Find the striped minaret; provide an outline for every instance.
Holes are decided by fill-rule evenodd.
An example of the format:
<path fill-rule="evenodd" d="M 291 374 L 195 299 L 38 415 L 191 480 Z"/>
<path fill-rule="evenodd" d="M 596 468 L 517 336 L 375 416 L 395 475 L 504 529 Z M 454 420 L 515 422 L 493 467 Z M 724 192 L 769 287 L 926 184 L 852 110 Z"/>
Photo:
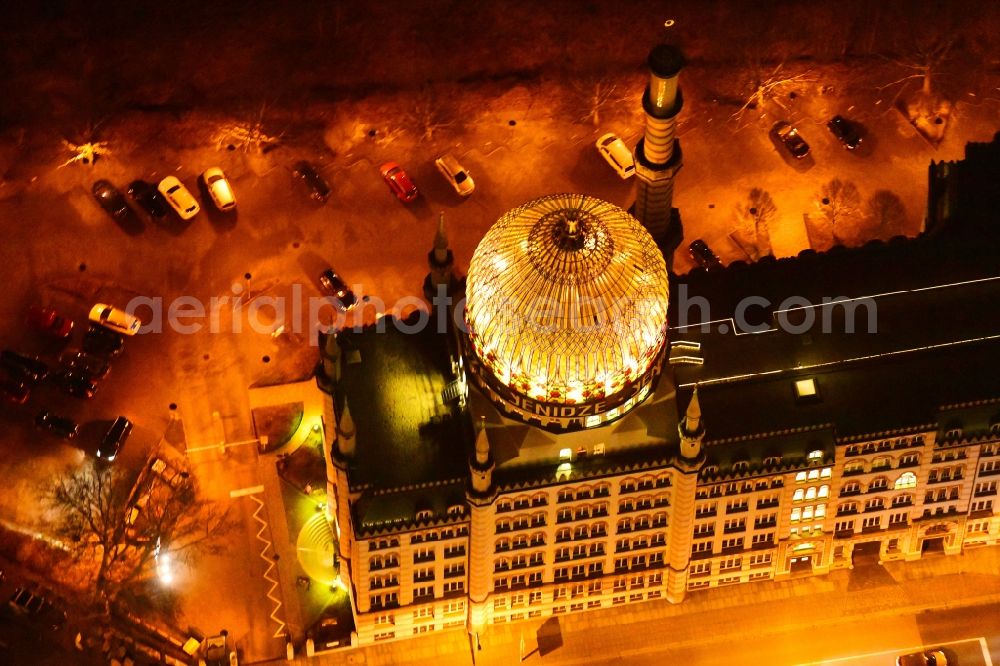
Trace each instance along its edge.
<path fill-rule="evenodd" d="M 678 427 L 680 442 L 680 454 L 674 463 L 677 472 L 673 478 L 671 501 L 672 508 L 668 539 L 668 558 L 666 597 L 672 603 L 680 603 L 685 597 L 692 544 L 698 474 L 703 465 L 705 458 L 702 452 L 702 442 L 705 432 L 696 388 Z"/>
<path fill-rule="evenodd" d="M 645 134 L 635 147 L 635 156 L 637 183 L 635 215 L 659 245 L 664 246 L 672 214 L 673 178 L 682 165 L 680 144 L 675 137 L 677 115 L 684 104 L 677 77 L 684 64 L 683 56 L 677 48 L 662 43 L 653 49 L 648 58 L 650 80 L 643 97 L 643 106 L 646 117 Z"/>

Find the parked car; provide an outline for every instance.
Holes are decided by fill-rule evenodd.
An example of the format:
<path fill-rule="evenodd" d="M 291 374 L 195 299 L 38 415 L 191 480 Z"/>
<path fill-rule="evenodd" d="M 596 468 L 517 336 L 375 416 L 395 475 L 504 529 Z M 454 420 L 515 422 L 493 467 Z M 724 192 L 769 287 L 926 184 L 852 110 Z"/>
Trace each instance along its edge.
<path fill-rule="evenodd" d="M 66 369 L 71 370 L 75 370 L 84 372 L 94 379 L 101 379 L 105 378 L 110 370 L 110 364 L 104 357 L 84 352 L 76 351 L 63 354 L 59 357 L 60 364 Z"/>
<path fill-rule="evenodd" d="M 718 257 L 704 241 L 699 238 L 689 244 L 689 253 L 699 266 L 708 270 L 720 268 L 722 265 Z"/>
<path fill-rule="evenodd" d="M 167 202 L 163 196 L 154 185 L 143 180 L 136 180 L 129 184 L 128 192 L 129 196 L 146 212 L 154 218 L 161 219 L 167 216 L 169 212 L 169 207 Z"/>
<path fill-rule="evenodd" d="M 97 458 L 108 462 L 113 462 L 120 452 L 124 444 L 127 440 L 132 430 L 133 426 L 132 422 L 124 416 L 118 416 L 105 435 L 96 452 Z"/>
<path fill-rule="evenodd" d="M 84 337 L 83 342 L 83 351 L 89 354 L 107 357 L 115 357 L 122 353 L 124 349 L 124 340 L 122 336 L 111 330 L 98 325 L 91 325 Z"/>
<path fill-rule="evenodd" d="M 448 153 L 435 160 L 435 165 L 444 178 L 455 190 L 460 196 L 468 196 L 474 191 L 475 187 L 474 181 L 469 173 L 457 160 L 454 156 Z"/>
<path fill-rule="evenodd" d="M 7 402 L 17 405 L 22 405 L 26 403 L 30 397 L 30 388 L 24 383 L 15 379 L 4 377 L 0 377 L 0 393 Z"/>
<path fill-rule="evenodd" d="M 898 656 L 896 662 L 897 666 L 947 666 L 948 662 L 947 658 L 943 651 L 939 649 L 919 652 Z"/>
<path fill-rule="evenodd" d="M 44 598 L 37 592 L 33 592 L 22 586 L 17 587 L 7 603 L 15 613 L 28 616 L 33 620 L 43 622 L 51 631 L 57 631 L 65 624 L 66 618 L 65 612 L 56 608 L 54 604 Z"/>
<path fill-rule="evenodd" d="M 93 397 L 97 390 L 96 384 L 88 374 L 79 371 L 71 370 L 60 372 L 58 378 L 63 390 L 68 394 L 74 397 L 88 399 Z"/>
<path fill-rule="evenodd" d="M 29 327 L 52 338 L 63 340 L 70 336 L 75 323 L 70 319 L 61 315 L 55 309 L 36 305 L 29 307 L 26 322 Z"/>
<path fill-rule="evenodd" d="M 66 417 L 59 416 L 49 411 L 42 411 L 36 416 L 35 423 L 37 428 L 47 431 L 66 439 L 73 439 L 78 435 L 79 427 L 74 421 Z"/>
<path fill-rule="evenodd" d="M 774 126 L 772 130 L 778 139 L 791 155 L 797 159 L 802 159 L 808 154 L 810 149 L 807 143 L 793 126 L 785 121 L 779 121 Z"/>
<path fill-rule="evenodd" d="M 183 185 L 179 179 L 172 175 L 162 179 L 158 185 L 158 190 L 182 219 L 188 220 L 194 217 L 200 210 L 199 205 L 189 190 Z"/>
<path fill-rule="evenodd" d="M 382 176 L 392 193 L 401 201 L 405 203 L 411 202 L 417 198 L 419 193 L 417 188 L 407 173 L 395 162 L 388 162 L 381 165 L 379 169 Z"/>
<path fill-rule="evenodd" d="M 3 350 L 0 354 L 0 363 L 12 373 L 14 377 L 32 382 L 37 382 L 43 380 L 48 376 L 49 370 L 48 366 L 42 361 L 36 357 L 22 354 L 9 350 Z"/>
<path fill-rule="evenodd" d="M 299 161 L 294 165 L 293 172 L 295 176 L 302 179 L 306 184 L 310 191 L 310 196 L 314 199 L 321 202 L 325 202 L 328 198 L 331 192 L 331 188 L 327 182 L 308 161 Z"/>
<path fill-rule="evenodd" d="M 229 181 L 226 177 L 221 169 L 217 167 L 213 167 L 206 170 L 202 175 L 202 179 L 215 206 L 221 211 L 225 212 L 230 211 L 236 208 L 236 200 L 234 192 Z"/>
<path fill-rule="evenodd" d="M 331 267 L 320 274 L 319 281 L 325 293 L 336 298 L 338 302 L 338 306 L 341 310 L 346 312 L 355 306 L 357 302 L 356 296 L 343 280 Z"/>
<path fill-rule="evenodd" d="M 341 646 L 350 644 L 350 631 L 340 623 L 337 617 L 331 616 L 327 616 L 320 619 L 314 627 L 311 633 L 316 650 L 325 650 Z"/>
<path fill-rule="evenodd" d="M 92 192 L 100 205 L 113 217 L 118 220 L 124 219 L 129 213 L 129 207 L 123 195 L 109 181 L 101 179 L 95 182 L 92 188 Z"/>
<path fill-rule="evenodd" d="M 841 116 L 836 114 L 826 125 L 834 135 L 844 146 L 847 150 L 854 150 L 863 141 L 855 125 Z"/>
<path fill-rule="evenodd" d="M 633 176 L 635 171 L 634 157 L 632 153 L 621 139 L 611 132 L 600 137 L 595 144 L 600 154 L 623 180 Z"/>
<path fill-rule="evenodd" d="M 107 328 L 121 334 L 130 336 L 135 335 L 141 325 L 140 320 L 122 310 L 106 304 L 98 303 L 93 306 L 89 314 L 89 321 Z"/>

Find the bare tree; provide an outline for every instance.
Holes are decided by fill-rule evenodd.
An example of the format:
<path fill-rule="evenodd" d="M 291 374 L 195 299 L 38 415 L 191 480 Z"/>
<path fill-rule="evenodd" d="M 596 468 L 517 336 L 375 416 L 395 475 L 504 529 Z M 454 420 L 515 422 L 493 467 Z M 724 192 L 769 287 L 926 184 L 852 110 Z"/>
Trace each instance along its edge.
<path fill-rule="evenodd" d="M 861 200 L 860 194 L 855 184 L 849 181 L 842 181 L 836 178 L 823 185 L 820 195 L 819 206 L 823 216 L 830 226 L 834 243 L 839 242 L 842 238 L 841 232 L 847 224 L 858 219 Z"/>
<path fill-rule="evenodd" d="M 740 108 L 729 117 L 738 122 L 738 127 L 742 127 L 742 122 L 747 111 L 765 107 L 768 103 L 772 103 L 787 111 L 782 99 L 795 91 L 804 84 L 817 82 L 817 78 L 809 71 L 798 74 L 791 74 L 785 71 L 783 62 L 766 71 L 762 68 L 762 63 L 757 61 L 749 68 L 749 91 L 742 96 L 743 102 Z"/>
<path fill-rule="evenodd" d="M 615 105 L 621 103 L 623 98 L 619 91 L 619 86 L 608 77 L 595 76 L 575 81 L 571 84 L 576 100 L 578 115 L 576 121 L 580 123 L 591 123 L 595 128 L 600 125 L 603 113 Z"/>
<path fill-rule="evenodd" d="M 752 245 L 748 252 L 752 261 L 772 253 L 770 241 L 770 224 L 774 219 L 778 210 L 770 194 L 761 188 L 752 188 L 749 193 L 745 203 L 737 205 L 736 214 L 740 228 L 744 235 L 749 238 Z"/>
<path fill-rule="evenodd" d="M 887 190 L 878 190 L 867 200 L 865 207 L 865 213 L 868 223 L 877 236 L 884 238 L 903 233 L 906 221 L 906 212 L 902 202 L 896 194 Z"/>
<path fill-rule="evenodd" d="M 258 110 L 243 119 L 222 125 L 218 128 L 213 137 L 213 141 L 218 149 L 222 149 L 232 147 L 243 152 L 259 151 L 263 152 L 271 146 L 278 144 L 283 136 L 284 132 L 274 135 L 268 134 L 264 129 L 268 108 L 267 104 L 263 103 Z"/>
<path fill-rule="evenodd" d="M 430 86 L 426 86 L 415 96 L 409 115 L 411 120 L 420 133 L 420 141 L 432 141 L 435 134 L 452 126 L 454 123 L 443 103 L 443 99 L 447 98 L 446 94 Z"/>
<path fill-rule="evenodd" d="M 177 477 L 182 481 L 173 485 L 150 473 L 140 476 L 139 483 L 134 487 L 113 467 L 86 466 L 56 480 L 47 499 L 56 513 L 53 531 L 67 542 L 77 559 L 90 569 L 95 600 L 111 604 L 124 589 L 152 575 L 157 554 L 168 551 L 175 560 L 203 549 L 212 549 L 223 530 L 225 516 L 215 511 L 212 506 L 197 499 L 193 479 Z"/>

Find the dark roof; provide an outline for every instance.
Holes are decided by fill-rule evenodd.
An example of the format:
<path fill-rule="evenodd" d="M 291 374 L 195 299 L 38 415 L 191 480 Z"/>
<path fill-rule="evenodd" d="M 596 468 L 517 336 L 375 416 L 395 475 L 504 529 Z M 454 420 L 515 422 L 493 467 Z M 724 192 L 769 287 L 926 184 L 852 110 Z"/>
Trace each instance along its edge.
<path fill-rule="evenodd" d="M 357 430 L 355 455 L 350 472 L 351 485 L 390 488 L 466 477 L 468 455 L 473 439 L 472 426 L 467 414 L 452 401 L 442 406 L 442 392 L 453 379 L 448 334 L 438 333 L 432 323 L 414 332 L 402 332 L 393 317 L 384 317 L 377 326 L 369 326 L 358 331 L 346 330 L 340 333 L 339 340 L 343 352 L 342 377 L 337 389 L 338 404 L 341 408 L 346 397 Z M 403 322 L 412 326 L 417 314 Z"/>
<path fill-rule="evenodd" d="M 674 366 L 681 406 L 686 404 L 693 386 L 697 383 L 709 441 L 830 424 L 839 438 L 936 423 L 940 406 L 1000 396 L 1000 318 L 1000 253 L 992 242 L 943 244 L 940 239 L 922 239 L 857 250 L 767 263 L 677 279 L 672 290 L 672 311 L 678 315 L 682 284 L 689 286 L 685 297 L 704 296 L 709 302 L 710 333 L 693 326 L 671 330 L 669 339 L 700 342 L 704 364 Z M 811 303 L 821 303 L 824 296 L 870 297 L 875 309 L 875 332 L 867 333 L 867 306 L 856 308 L 855 333 L 846 333 L 843 307 L 810 308 L 816 322 L 806 330 L 780 330 L 776 306 L 750 308 L 748 324 L 768 324 L 769 332 L 733 334 L 731 320 L 740 298 L 759 296 L 776 305 L 790 296 L 801 296 Z M 820 395 L 811 401 L 795 397 L 794 380 L 814 377 Z M 806 309 L 788 314 L 791 325 L 799 324 Z M 824 312 L 833 313 L 826 333 L 823 326 Z M 731 329 L 725 335 L 718 330 L 723 323 Z"/>

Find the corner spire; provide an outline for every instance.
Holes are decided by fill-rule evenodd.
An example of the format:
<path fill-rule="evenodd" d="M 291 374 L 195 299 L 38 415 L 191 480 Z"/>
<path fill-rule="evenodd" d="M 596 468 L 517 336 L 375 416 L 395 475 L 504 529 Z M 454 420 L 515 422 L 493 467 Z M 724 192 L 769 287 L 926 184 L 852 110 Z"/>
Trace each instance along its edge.
<path fill-rule="evenodd" d="M 678 432 L 680 440 L 680 451 L 682 458 L 689 460 L 696 460 L 702 454 L 702 443 L 705 432 L 697 386 L 695 386 L 693 393 L 685 411 L 685 415 L 678 424 Z"/>
<path fill-rule="evenodd" d="M 444 215 L 444 211 L 440 211 L 439 218 L 433 245 L 435 257 L 436 261 L 441 264 L 445 263 L 448 259 L 447 255 L 448 253 L 449 245 L 445 227 Z"/>
<path fill-rule="evenodd" d="M 343 411 L 338 421 L 336 429 L 337 435 L 337 447 L 339 452 L 344 456 L 350 458 L 354 456 L 355 450 L 355 444 L 356 428 L 353 422 L 348 403 L 345 397 L 344 407 Z"/>
<path fill-rule="evenodd" d="M 490 450 L 490 444 L 488 439 L 486 426 L 485 417 L 480 417 L 479 431 L 477 437 L 475 445 L 475 453 L 476 461 L 480 466 L 485 466 L 489 460 Z"/>
<path fill-rule="evenodd" d="M 685 413 L 685 430 L 690 433 L 697 433 L 701 427 L 701 412 L 698 394 L 698 388 L 696 386 Z"/>

